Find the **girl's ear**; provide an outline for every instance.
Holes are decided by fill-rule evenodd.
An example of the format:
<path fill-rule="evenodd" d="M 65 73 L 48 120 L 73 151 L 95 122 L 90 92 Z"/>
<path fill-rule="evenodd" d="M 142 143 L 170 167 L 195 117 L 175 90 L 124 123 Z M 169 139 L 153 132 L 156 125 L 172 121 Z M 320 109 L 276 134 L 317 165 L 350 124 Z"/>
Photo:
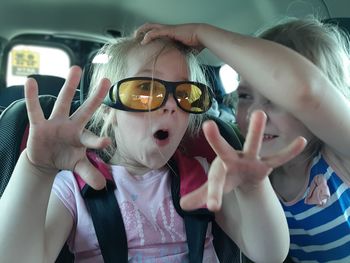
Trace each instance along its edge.
<path fill-rule="evenodd" d="M 110 122 L 112 125 L 117 126 L 118 122 L 117 124 L 117 115 L 115 110 L 109 107 L 105 106 L 103 109 L 103 114 L 104 122 Z"/>
<path fill-rule="evenodd" d="M 102 108 L 103 106 L 103 114 L 105 115 L 109 115 L 111 108 L 105 105 L 101 105 Z"/>
<path fill-rule="evenodd" d="M 117 115 L 114 111 L 114 115 L 113 113 L 111 119 L 112 117 L 112 125 L 116 127 L 118 126 L 117 117 Z"/>

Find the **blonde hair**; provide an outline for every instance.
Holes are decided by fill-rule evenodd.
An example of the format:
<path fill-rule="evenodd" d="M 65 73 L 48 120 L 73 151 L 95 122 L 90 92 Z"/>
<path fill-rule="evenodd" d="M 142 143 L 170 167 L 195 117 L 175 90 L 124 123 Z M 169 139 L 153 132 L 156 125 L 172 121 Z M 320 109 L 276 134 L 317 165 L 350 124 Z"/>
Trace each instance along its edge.
<path fill-rule="evenodd" d="M 127 70 L 128 58 L 130 54 L 138 54 L 134 50 L 142 50 L 145 46 L 140 44 L 142 36 L 136 37 L 126 37 L 120 38 L 112 42 L 108 43 L 99 51 L 97 55 L 103 54 L 103 55 L 108 57 L 108 63 L 94 64 L 90 87 L 89 96 L 98 85 L 102 78 L 108 78 L 113 84 L 126 77 L 127 77 Z M 117 147 L 116 143 L 114 130 L 115 116 L 115 109 L 112 109 L 107 106 L 102 104 L 94 114 L 88 126 L 89 129 L 99 136 L 105 136 L 111 138 L 112 142 L 111 146 L 99 153 L 107 161 L 114 153 Z M 153 41 L 161 44 L 160 49 L 149 59 L 153 59 L 155 63 L 159 55 L 166 50 L 176 49 L 184 56 L 187 62 L 189 75 L 189 80 L 207 84 L 206 78 L 194 51 L 177 42 L 171 40 L 167 38 L 161 38 Z M 194 136 L 198 134 L 201 128 L 201 125 L 205 117 L 205 114 L 190 114 L 190 119 L 188 128 L 185 136 Z"/>
<path fill-rule="evenodd" d="M 291 18 L 286 19 L 281 23 L 259 34 L 259 37 L 265 39 L 273 41 L 288 47 L 301 54 L 315 64 L 327 77 L 334 86 L 348 99 L 350 99 L 350 71 L 349 63 L 350 59 L 349 50 L 349 37 L 347 33 L 334 24 L 324 23 L 314 17 L 307 17 L 303 19 Z M 319 150 L 324 143 L 315 137 L 308 144 L 307 149 L 312 154 Z"/>
<path fill-rule="evenodd" d="M 326 75 L 331 82 L 346 98 L 350 99 L 350 77 L 349 73 L 350 67 L 349 63 L 350 59 L 349 50 L 349 35 L 335 24 L 324 23 L 314 17 L 308 17 L 303 19 L 291 18 L 285 19 L 284 22 L 265 31 L 259 35 L 259 37 L 279 43 L 294 50 L 310 60 Z"/>

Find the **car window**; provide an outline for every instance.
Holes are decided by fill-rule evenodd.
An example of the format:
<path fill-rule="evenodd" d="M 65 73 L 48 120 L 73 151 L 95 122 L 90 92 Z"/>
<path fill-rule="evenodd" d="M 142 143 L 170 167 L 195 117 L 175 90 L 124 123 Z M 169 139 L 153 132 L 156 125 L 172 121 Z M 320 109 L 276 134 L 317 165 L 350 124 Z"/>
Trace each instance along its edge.
<path fill-rule="evenodd" d="M 19 44 L 14 46 L 13 46 L 9 53 L 7 64 L 7 73 L 6 80 L 7 86 L 20 85 L 24 84 L 27 76 L 33 74 L 50 75 L 62 77 L 66 77 L 68 71 L 71 64 L 71 59 L 68 53 L 60 47 L 52 47 L 33 45 Z"/>

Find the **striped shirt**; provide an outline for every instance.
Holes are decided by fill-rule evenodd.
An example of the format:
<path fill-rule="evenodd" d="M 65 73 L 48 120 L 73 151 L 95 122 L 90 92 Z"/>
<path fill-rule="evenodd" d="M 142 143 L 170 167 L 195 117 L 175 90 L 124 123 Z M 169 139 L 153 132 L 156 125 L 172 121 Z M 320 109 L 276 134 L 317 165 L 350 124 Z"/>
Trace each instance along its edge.
<path fill-rule="evenodd" d="M 350 208 L 350 188 L 335 172 L 327 163 L 320 153 L 313 161 L 310 171 L 308 186 L 302 199 L 292 204 L 282 203 L 289 226 L 291 242 L 290 249 L 290 254 L 295 262 L 350 262 L 350 222 L 349 218 Z M 308 193 L 310 184 L 316 175 L 320 175 L 325 177 L 330 193 L 330 197 L 325 205 L 322 207 L 315 205 L 310 205 L 305 203 L 305 198 Z"/>

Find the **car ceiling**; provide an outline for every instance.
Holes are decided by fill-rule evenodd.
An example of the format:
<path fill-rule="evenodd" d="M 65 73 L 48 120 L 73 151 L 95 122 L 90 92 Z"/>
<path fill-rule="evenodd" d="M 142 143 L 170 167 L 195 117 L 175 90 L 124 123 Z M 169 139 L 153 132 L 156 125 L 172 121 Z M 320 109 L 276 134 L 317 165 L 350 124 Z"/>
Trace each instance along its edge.
<path fill-rule="evenodd" d="M 172 24 L 191 22 L 206 22 L 230 30 L 248 34 L 252 34 L 260 28 L 276 22 L 286 16 L 302 17 L 311 13 L 323 18 L 336 17 L 349 17 L 350 4 L 349 0 L 221 0 L 215 1 L 209 0 L 77 0 L 0 0 L 0 37 L 10 39 L 19 34 L 30 33 L 45 33 L 65 36 L 70 35 L 82 38 L 93 38 L 106 39 L 110 37 L 109 31 L 120 32 L 122 36 L 128 34 L 145 22 L 152 22 Z M 215 63 L 215 58 L 206 55 L 210 62 Z"/>

